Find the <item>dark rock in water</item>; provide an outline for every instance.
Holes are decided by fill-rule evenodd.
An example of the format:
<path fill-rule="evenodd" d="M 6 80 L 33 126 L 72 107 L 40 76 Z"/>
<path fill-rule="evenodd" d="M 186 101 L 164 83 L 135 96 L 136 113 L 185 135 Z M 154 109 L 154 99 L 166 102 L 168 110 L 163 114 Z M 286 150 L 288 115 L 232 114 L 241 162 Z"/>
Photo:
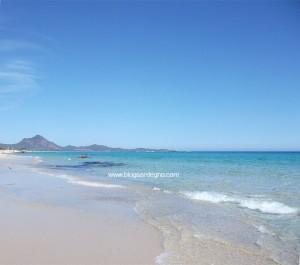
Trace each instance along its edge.
<path fill-rule="evenodd" d="M 103 161 L 105 162 L 97 161 L 87 161 L 89 162 L 84 162 L 83 165 L 86 166 L 104 167 L 122 166 L 126 165 L 123 163 L 107 162 Z"/>
<path fill-rule="evenodd" d="M 89 156 L 87 155 L 80 155 L 79 158 L 89 158 Z"/>
<path fill-rule="evenodd" d="M 74 165 L 56 165 L 53 167 L 51 168 L 62 169 L 81 169 L 99 167 L 106 167 L 123 166 L 127 164 L 121 163 L 112 162 L 106 161 L 87 161 L 80 164 Z"/>

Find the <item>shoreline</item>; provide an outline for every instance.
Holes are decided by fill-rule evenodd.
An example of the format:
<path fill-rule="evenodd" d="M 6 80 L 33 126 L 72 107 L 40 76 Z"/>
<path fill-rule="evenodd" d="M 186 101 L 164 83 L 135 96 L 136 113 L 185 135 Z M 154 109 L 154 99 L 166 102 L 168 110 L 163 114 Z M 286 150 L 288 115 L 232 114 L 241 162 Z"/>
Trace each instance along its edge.
<path fill-rule="evenodd" d="M 31 171 L 27 166 L 28 160 L 24 166 L 19 165 L 27 159 L 0 154 L 0 210 L 2 214 L 0 221 L 1 232 L 0 249 L 0 264 L 146 264 L 155 264 L 155 260 L 163 251 L 161 244 L 161 236 L 156 229 L 143 221 L 136 215 L 128 205 L 112 201 L 94 202 L 86 206 L 84 202 L 66 205 L 59 200 L 65 196 L 72 196 L 78 191 L 78 186 L 65 184 L 60 180 Z M 45 182 L 49 187 L 49 194 L 45 195 L 47 187 L 41 187 L 44 195 L 36 194 L 27 197 L 26 193 L 28 189 L 24 184 L 24 177 L 27 184 L 31 182 L 35 189 L 41 184 L 36 181 Z M 58 191 L 59 203 L 51 203 L 53 191 Z M 49 186 L 49 181 L 53 183 Z"/>
<path fill-rule="evenodd" d="M 76 171 L 57 171 L 38 166 L 41 161 L 40 157 L 12 155 L 4 155 L 3 161 L 0 154 L 0 165 L 7 165 L 0 167 L 0 197 L 3 189 L 17 197 L 21 195 L 22 201 L 31 207 L 37 204 L 48 209 L 60 218 L 70 220 L 57 225 L 66 225 L 73 220 L 70 216 L 79 216 L 78 220 L 86 219 L 77 223 L 79 233 L 83 233 L 90 222 L 88 232 L 92 234 L 90 230 L 103 231 L 98 234 L 90 235 L 92 240 L 77 248 L 87 250 L 89 243 L 91 249 L 95 249 L 95 245 L 103 244 L 99 238 L 109 242 L 111 249 L 118 249 L 123 251 L 119 260 L 115 260 L 115 254 L 111 251 L 112 256 L 107 257 L 102 251 L 95 253 L 89 258 L 82 258 L 82 264 L 154 264 L 161 265 L 178 264 L 193 265 L 197 264 L 206 265 L 296 265 L 295 261 L 283 262 L 281 255 L 285 253 L 279 252 L 279 256 L 273 256 L 273 244 L 264 249 L 260 244 L 260 240 L 273 240 L 272 235 L 259 230 L 252 221 L 239 210 L 233 216 L 229 208 L 224 208 L 220 205 L 203 202 L 194 202 L 182 196 L 150 188 L 141 184 L 126 183 L 112 182 L 102 178 L 96 180 Z M 185 218 L 197 217 L 196 223 Z M 103 238 L 102 234 L 110 231 L 111 235 Z M 70 238 L 70 234 L 62 234 L 62 238 Z M 137 249 L 137 254 L 131 251 L 132 245 Z M 3 182 L 4 171 L 9 174 L 5 177 L 7 181 Z M 55 225 L 53 234 L 61 229 Z M 51 249 L 55 246 L 44 246 L 44 249 Z M 77 264 L 71 261 L 62 260 L 66 263 Z M 60 264 L 55 261 L 48 259 L 53 264 Z M 70 253 L 69 259 L 75 258 Z M 120 242 L 119 237 L 126 240 Z M 224 223 L 219 217 L 225 218 Z M 40 210 L 39 215 L 45 215 Z M 60 236 L 55 239 L 60 242 Z M 17 262 L 8 264 L 22 264 Z M 279 244 L 276 249 L 281 249 Z M 0 210 L 4 207 L 0 204 Z M 131 244 L 126 243 L 130 239 Z M 25 217 L 20 216 L 20 220 Z"/>

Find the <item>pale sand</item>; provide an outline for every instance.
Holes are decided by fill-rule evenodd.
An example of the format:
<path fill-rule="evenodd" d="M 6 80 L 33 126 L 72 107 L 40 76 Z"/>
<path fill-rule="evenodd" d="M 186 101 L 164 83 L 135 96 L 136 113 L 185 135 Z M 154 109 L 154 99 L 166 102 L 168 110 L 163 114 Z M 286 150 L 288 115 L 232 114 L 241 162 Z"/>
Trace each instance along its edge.
<path fill-rule="evenodd" d="M 2 183 L 0 187 L 0 210 L 1 214 L 0 223 L 0 264 L 115 264 L 155 264 L 155 259 L 162 251 L 160 234 L 151 226 L 132 216 L 128 206 L 117 206 L 123 210 L 115 210 L 106 205 L 101 212 L 95 213 L 74 208 L 61 207 L 30 202 L 18 197 L 15 193 L 9 192 L 9 188 Z M 18 172 L 13 174 L 20 174 L 9 156 L 0 156 L 0 178 L 6 178 L 13 170 Z M 12 169 L 7 168 L 12 165 Z"/>

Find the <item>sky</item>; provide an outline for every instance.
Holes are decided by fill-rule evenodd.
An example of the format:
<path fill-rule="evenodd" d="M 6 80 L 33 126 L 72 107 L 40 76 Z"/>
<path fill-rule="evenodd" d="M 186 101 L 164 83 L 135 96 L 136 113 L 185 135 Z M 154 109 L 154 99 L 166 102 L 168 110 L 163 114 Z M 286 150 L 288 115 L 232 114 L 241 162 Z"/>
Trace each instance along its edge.
<path fill-rule="evenodd" d="M 288 0 L 282 1 L 263 0 L 259 1 L 238 0 L 160 1 L 124 1 L 70 0 L 60 1 L 2 0 L 0 4 L 0 143 L 15 143 L 23 138 L 40 134 L 60 145 L 84 145 L 96 143 L 117 147 L 148 147 L 184 150 L 300 150 L 300 2 Z"/>

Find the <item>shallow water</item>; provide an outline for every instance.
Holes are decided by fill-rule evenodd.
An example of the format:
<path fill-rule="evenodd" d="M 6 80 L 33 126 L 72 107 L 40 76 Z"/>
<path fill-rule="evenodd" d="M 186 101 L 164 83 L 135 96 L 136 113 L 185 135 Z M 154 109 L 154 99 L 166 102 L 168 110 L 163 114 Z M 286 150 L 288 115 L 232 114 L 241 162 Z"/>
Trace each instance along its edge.
<path fill-rule="evenodd" d="M 193 256 L 197 258 L 197 239 L 208 238 L 223 242 L 228 242 L 234 246 L 245 247 L 256 253 L 263 253 L 281 264 L 298 264 L 299 258 L 300 228 L 300 153 L 258 152 L 141 152 L 87 152 L 88 158 L 82 159 L 79 152 L 35 152 L 25 154 L 31 156 L 42 162 L 38 164 L 39 170 L 46 170 L 65 179 L 68 183 L 78 185 L 83 187 L 106 188 L 117 194 L 119 190 L 127 187 L 139 194 L 136 204 L 136 210 L 143 218 L 162 230 L 166 238 L 165 248 L 170 252 L 159 258 L 158 262 L 169 259 L 178 262 L 193 263 Z M 187 253 L 185 248 L 189 248 L 189 254 L 180 253 L 182 257 L 173 258 L 183 250 Z"/>

